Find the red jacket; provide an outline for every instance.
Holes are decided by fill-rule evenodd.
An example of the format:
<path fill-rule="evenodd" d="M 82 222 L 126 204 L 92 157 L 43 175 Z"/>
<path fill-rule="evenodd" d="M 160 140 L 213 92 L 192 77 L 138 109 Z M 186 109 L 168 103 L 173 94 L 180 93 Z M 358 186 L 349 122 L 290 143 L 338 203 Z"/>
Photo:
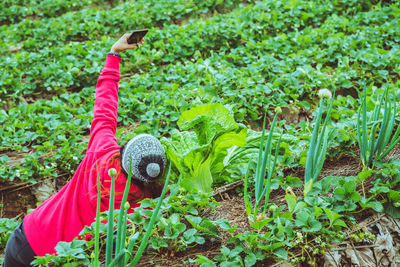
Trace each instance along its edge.
<path fill-rule="evenodd" d="M 126 181 L 126 177 L 121 172 L 120 162 L 119 158 L 114 158 L 120 149 L 115 137 L 117 122 L 118 96 L 118 83 L 120 79 L 119 63 L 121 58 L 109 54 L 106 59 L 105 65 L 96 85 L 96 97 L 94 107 L 94 117 L 91 127 L 90 138 L 86 154 L 72 178 L 58 193 L 54 195 L 25 217 L 23 226 L 28 241 L 37 256 L 45 256 L 45 254 L 54 254 L 57 243 L 61 241 L 71 242 L 78 235 L 85 225 L 90 225 L 94 222 L 96 215 L 97 193 L 97 173 L 96 168 L 98 166 L 101 184 L 101 211 L 108 210 L 110 182 L 111 178 L 108 174 L 109 168 L 115 168 L 119 174 L 116 179 L 115 188 L 115 208 L 119 209 Z M 143 192 L 132 182 L 128 199 L 132 203 L 145 197 L 149 197 L 149 194 Z M 130 212 L 140 204 L 134 203 Z"/>

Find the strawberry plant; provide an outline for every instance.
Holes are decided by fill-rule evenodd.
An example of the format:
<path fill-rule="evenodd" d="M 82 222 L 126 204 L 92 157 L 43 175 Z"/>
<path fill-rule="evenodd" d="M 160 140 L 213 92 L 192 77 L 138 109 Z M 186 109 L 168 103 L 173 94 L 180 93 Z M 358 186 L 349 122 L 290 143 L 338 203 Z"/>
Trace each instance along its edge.
<path fill-rule="evenodd" d="M 83 0 L 78 2 L 71 0 L 51 0 L 53 1 L 47 0 L 42 1 L 34 0 L 30 0 L 28 1 L 4 1 L 0 2 L 0 9 L 3 11 L 0 16 L 0 24 L 3 25 L 4 24 L 15 23 L 21 20 L 26 17 L 31 16 L 36 16 L 40 18 L 50 17 L 58 15 L 69 11 L 76 10 L 83 7 L 88 5 L 97 3 L 99 4 L 105 2 L 104 0 Z"/>
<path fill-rule="evenodd" d="M 19 225 L 21 221 L 18 219 L 19 220 L 4 218 L 0 218 L 0 249 L 4 250 L 6 246 L 7 241 L 11 235 L 13 230 Z"/>
<path fill-rule="evenodd" d="M 369 191 L 370 195 L 367 200 L 374 199 L 379 199 L 383 204 L 385 212 L 394 218 L 400 218 L 399 208 L 400 206 L 400 177 L 398 173 L 398 170 L 400 166 L 400 163 L 398 159 L 393 159 L 386 163 L 381 163 L 376 165 L 381 168 L 376 174 L 374 181 L 372 182 L 373 186 Z"/>

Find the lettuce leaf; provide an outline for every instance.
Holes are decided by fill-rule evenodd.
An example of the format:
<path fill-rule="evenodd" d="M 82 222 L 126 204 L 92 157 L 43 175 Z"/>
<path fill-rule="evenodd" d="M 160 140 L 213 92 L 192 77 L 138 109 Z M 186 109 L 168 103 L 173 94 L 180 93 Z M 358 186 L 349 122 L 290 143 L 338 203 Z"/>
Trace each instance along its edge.
<path fill-rule="evenodd" d="M 227 109 L 221 103 L 204 105 L 193 108 L 183 113 L 178 121 L 178 126 L 183 130 L 194 130 L 192 131 L 181 131 L 174 129 L 171 133 L 171 138 L 162 138 L 161 142 L 165 148 L 166 154 L 179 174 L 181 186 L 190 191 L 198 191 L 207 193 L 212 191 L 212 185 L 214 178 L 220 174 L 224 168 L 224 160 L 228 153 L 228 149 L 234 146 L 243 147 L 246 143 L 247 129 L 240 129 Z"/>
<path fill-rule="evenodd" d="M 224 133 L 236 130 L 238 126 L 235 121 L 229 110 L 225 108 L 222 104 L 218 103 L 201 105 L 184 112 L 180 117 L 177 123 L 181 130 L 185 130 L 192 129 L 197 135 L 198 139 L 201 144 L 207 144 L 212 142 L 215 137 Z"/>

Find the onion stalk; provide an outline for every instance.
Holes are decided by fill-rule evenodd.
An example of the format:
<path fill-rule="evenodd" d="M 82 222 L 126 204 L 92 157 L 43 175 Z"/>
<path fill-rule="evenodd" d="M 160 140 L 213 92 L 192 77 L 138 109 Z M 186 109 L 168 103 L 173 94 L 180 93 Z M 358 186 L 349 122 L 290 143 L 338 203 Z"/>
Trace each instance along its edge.
<path fill-rule="evenodd" d="M 266 121 L 266 117 L 264 114 L 263 128 L 261 136 L 257 163 L 256 168 L 256 173 L 254 178 L 255 184 L 255 203 L 253 208 L 249 200 L 248 189 L 248 179 L 251 162 L 251 159 L 249 162 L 245 177 L 244 186 L 244 190 L 245 206 L 248 217 L 255 221 L 257 217 L 260 212 L 260 205 L 262 200 L 265 199 L 264 206 L 262 212 L 265 214 L 268 203 L 270 191 L 271 183 L 271 179 L 275 172 L 281 138 L 282 134 L 276 144 L 275 149 L 274 159 L 272 159 L 272 139 L 273 135 L 276 125 L 277 114 L 276 114 L 271 125 L 271 126 L 265 147 L 264 148 L 265 127 Z"/>

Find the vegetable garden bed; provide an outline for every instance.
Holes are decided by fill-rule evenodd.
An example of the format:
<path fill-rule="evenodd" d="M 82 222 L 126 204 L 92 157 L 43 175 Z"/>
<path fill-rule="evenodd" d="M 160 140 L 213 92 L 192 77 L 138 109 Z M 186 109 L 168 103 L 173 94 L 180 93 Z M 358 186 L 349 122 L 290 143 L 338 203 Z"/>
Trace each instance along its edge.
<path fill-rule="evenodd" d="M 400 148 L 396 141 L 399 137 L 400 75 L 400 2 L 383 0 L 293 0 L 289 1 L 217 0 L 186 1 L 178 0 L 105 1 L 86 0 L 71 6 L 72 1 L 0 0 L 0 7 L 7 11 L 0 15 L 0 77 L 0 255 L 12 230 L 23 216 L 68 182 L 82 158 L 87 146 L 94 99 L 94 86 L 107 51 L 117 35 L 133 28 L 150 28 L 142 49 L 125 53 L 121 63 L 117 139 L 122 144 L 138 133 L 151 133 L 162 141 L 172 166 L 171 182 L 146 250 L 138 265 L 185 266 L 323 266 L 346 266 L 352 264 L 363 266 L 399 264 Z M 83 229 L 82 239 L 59 244 L 67 256 L 39 258 L 41 265 L 68 263 L 86 266 L 93 262 L 94 241 L 85 237 L 96 232 L 93 225 Z M 145 207 L 155 207 L 158 201 L 146 200 L 129 219 L 126 243 L 138 233 L 134 241 L 139 242 L 145 234 L 151 214 Z M 106 220 L 110 214 L 102 213 L 101 218 Z M 395 148 L 386 156 L 386 148 Z M 105 252 L 105 238 L 100 242 Z M 99 232 L 106 234 L 103 225 Z"/>
<path fill-rule="evenodd" d="M 355 215 L 356 220 L 353 227 L 345 231 L 346 239 L 343 243 L 332 243 L 333 247 L 327 250 L 324 255 L 319 255 L 316 260 L 318 266 L 346 266 L 350 264 L 360 264 L 360 266 L 376 266 L 380 264 L 399 264 L 400 260 L 398 256 L 400 252 L 400 221 L 382 213 L 377 213 L 370 210 Z M 200 211 L 200 215 L 212 219 L 210 220 L 226 219 L 233 225 L 238 225 L 234 233 L 242 233 L 251 229 L 249 224 L 244 206 L 244 201 L 242 193 L 243 181 L 238 181 L 214 189 L 213 197 L 219 204 L 215 209 L 209 208 Z M 164 250 L 143 255 L 137 266 L 199 266 L 195 263 L 190 263 L 188 259 L 196 259 L 197 254 L 212 258 L 219 254 L 221 246 L 225 245 L 230 236 L 227 232 L 220 231 L 221 240 L 214 238 L 208 241 L 206 245 L 201 245 L 179 252 L 172 250 Z M 7 210 L 1 209 L 2 217 L 23 217 L 23 207 L 35 207 L 35 198 L 29 188 L 15 190 L 7 189 L 2 192 L 3 203 L 14 203 L 7 206 Z M 321 177 L 333 175 L 340 176 L 353 176 L 358 174 L 362 167 L 361 162 L 353 157 L 345 156 L 336 160 L 328 161 L 322 171 Z M 291 266 L 290 259 L 302 257 L 301 250 L 297 249 L 287 261 L 279 261 L 268 259 L 258 264 L 262 266 Z M 285 205 L 285 191 L 281 188 L 272 191 L 270 201 L 278 206 Z M 374 241 L 364 239 L 357 242 L 349 237 L 360 230 L 364 232 L 365 228 L 376 236 Z M 303 170 L 289 169 L 284 171 L 286 176 L 299 176 Z M 400 159 L 400 145 L 387 157 Z M 303 188 L 294 188 L 294 194 L 301 196 Z M 373 186 L 369 181 L 365 186 L 369 188 Z M 62 186 L 63 182 L 59 181 L 58 189 Z M 361 194 L 361 186 L 357 190 Z"/>

